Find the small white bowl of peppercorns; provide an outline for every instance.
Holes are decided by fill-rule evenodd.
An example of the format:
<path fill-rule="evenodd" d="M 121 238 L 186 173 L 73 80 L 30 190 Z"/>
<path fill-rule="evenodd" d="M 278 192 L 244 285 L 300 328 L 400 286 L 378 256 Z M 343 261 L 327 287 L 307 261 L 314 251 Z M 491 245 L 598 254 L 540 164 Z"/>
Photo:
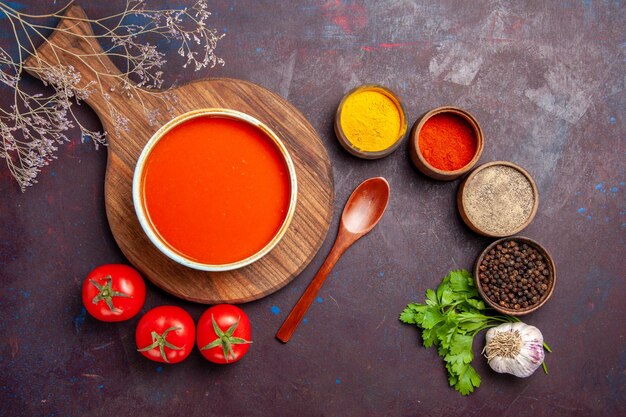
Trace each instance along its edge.
<path fill-rule="evenodd" d="M 534 311 L 540 307 L 549 299 L 553 292 L 556 280 L 556 268 L 552 258 L 545 248 L 533 240 L 522 236 L 514 236 L 500 239 L 492 243 L 479 255 L 474 268 L 474 277 L 477 290 L 486 303 L 494 309 L 502 313 L 512 315 L 523 315 Z"/>

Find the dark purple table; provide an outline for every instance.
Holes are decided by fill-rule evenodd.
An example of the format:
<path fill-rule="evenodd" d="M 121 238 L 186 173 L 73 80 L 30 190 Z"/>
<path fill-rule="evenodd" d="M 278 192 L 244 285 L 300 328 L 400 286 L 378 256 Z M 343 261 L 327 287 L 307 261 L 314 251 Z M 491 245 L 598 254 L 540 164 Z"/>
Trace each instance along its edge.
<path fill-rule="evenodd" d="M 307 116 L 325 143 L 334 168 L 336 199 L 334 220 L 322 249 L 308 268 L 287 287 L 259 301 L 243 305 L 254 325 L 254 344 L 246 359 L 228 368 L 209 364 L 195 350 L 185 363 L 167 367 L 145 360 L 134 348 L 134 330 L 138 317 L 124 324 L 103 324 L 86 315 L 80 300 L 80 284 L 88 272 L 97 265 L 125 261 L 109 231 L 104 211 L 103 188 L 106 154 L 75 138 L 58 151 L 59 158 L 41 173 L 38 184 L 22 194 L 2 167 L 0 173 L 0 416 L 175 416 L 451 416 L 557 416 L 624 415 L 626 411 L 625 297 L 626 293 L 626 174 L 624 5 L 620 2 L 513 2 L 497 5 L 487 1 L 398 2 L 337 2 L 210 2 L 211 24 L 227 33 L 217 49 L 226 67 L 196 73 L 167 69 L 169 84 L 207 75 L 241 78 L 260 84 L 286 97 Z M 458 184 L 430 181 L 411 166 L 406 145 L 384 160 L 366 161 L 350 156 L 339 146 L 331 127 L 336 106 L 345 91 L 361 83 L 381 83 L 395 90 L 403 99 L 411 123 L 430 108 L 450 104 L 468 109 L 480 120 L 487 140 L 481 161 L 510 160 L 527 168 L 537 181 L 540 193 L 539 212 L 524 234 L 544 244 L 557 260 L 558 282 L 553 298 L 542 308 L 523 320 L 540 328 L 555 352 L 548 356 L 549 376 L 539 371 L 526 380 L 493 373 L 480 355 L 485 336 L 476 338 L 474 365 L 484 381 L 471 397 L 462 397 L 448 386 L 445 370 L 434 349 L 423 349 L 417 329 L 400 323 L 397 316 L 409 301 L 422 301 L 426 288 L 434 288 L 451 268 L 470 268 L 478 252 L 491 241 L 468 231 L 456 211 L 455 195 Z M 366 177 L 384 175 L 393 188 L 389 209 L 379 226 L 342 257 L 289 345 L 282 345 L 273 336 L 322 262 L 335 237 L 338 217 L 351 190 Z M 149 284 L 145 309 L 168 303 L 185 307 L 196 320 L 207 307 L 180 301 Z M 120 11 L 123 0 L 81 3 L 92 18 Z M 97 129 L 95 115 L 85 105 L 78 110 L 84 122 Z M 7 19 L 0 19 L 1 46 L 9 43 Z M 33 2 L 29 9 L 37 13 L 59 8 Z M 153 5 L 180 3 L 154 0 Z"/>

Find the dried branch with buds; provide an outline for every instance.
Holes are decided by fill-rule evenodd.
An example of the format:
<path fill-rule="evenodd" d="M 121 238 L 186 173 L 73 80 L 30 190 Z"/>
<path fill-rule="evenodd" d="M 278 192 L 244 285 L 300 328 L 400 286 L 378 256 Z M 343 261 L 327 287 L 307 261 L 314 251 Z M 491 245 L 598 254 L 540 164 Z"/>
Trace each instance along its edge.
<path fill-rule="evenodd" d="M 22 190 L 35 183 L 40 169 L 54 159 L 59 144 L 69 141 L 68 131 L 75 126 L 79 127 L 83 141 L 90 140 L 96 147 L 106 144 L 106 135 L 102 132 L 89 130 L 76 117 L 72 107 L 94 94 L 102 94 L 108 102 L 107 92 L 95 81 L 81 86 L 81 76 L 72 66 L 54 65 L 37 72 L 44 84 L 52 86 L 53 93 L 28 93 L 23 86 L 23 74 L 30 69 L 24 62 L 29 57 L 37 57 L 35 45 L 46 39 L 44 33 L 54 27 L 44 23 L 52 18 L 62 18 L 62 14 L 72 1 L 62 9 L 49 15 L 34 15 L 23 13 L 11 7 L 9 3 L 0 2 L 0 15 L 4 15 L 2 30 L 12 33 L 17 47 L 14 56 L 0 46 L 0 87 L 9 90 L 12 98 L 8 108 L 0 108 L 0 160 L 4 160 L 11 174 L 17 181 Z M 141 40 L 147 35 L 157 35 L 176 43 L 178 54 L 187 59 L 183 67 L 192 66 L 195 71 L 224 64 L 223 60 L 214 54 L 218 42 L 223 36 L 205 25 L 211 14 L 207 9 L 207 0 L 199 0 L 191 7 L 180 9 L 149 9 L 145 0 L 127 0 L 125 11 L 99 19 L 83 19 L 103 34 L 93 35 L 111 46 L 103 51 L 109 56 L 121 58 L 125 63 L 124 71 L 115 76 L 117 87 L 132 99 L 134 90 L 141 88 L 167 100 L 167 91 L 156 90 L 162 88 L 165 57 L 156 46 Z M 109 110 L 116 130 L 127 131 L 128 120 L 110 105 Z M 159 116 L 150 109 L 145 109 L 148 120 L 155 120 Z"/>

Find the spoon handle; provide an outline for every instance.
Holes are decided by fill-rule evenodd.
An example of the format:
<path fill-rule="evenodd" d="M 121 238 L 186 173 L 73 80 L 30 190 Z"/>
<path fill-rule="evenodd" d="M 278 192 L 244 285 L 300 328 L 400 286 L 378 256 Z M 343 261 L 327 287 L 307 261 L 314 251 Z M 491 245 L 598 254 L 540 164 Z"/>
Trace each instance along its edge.
<path fill-rule="evenodd" d="M 352 242 L 346 244 L 346 240 L 342 239 L 338 236 L 336 241 L 326 259 L 316 275 L 313 279 L 280 328 L 276 335 L 277 338 L 284 343 L 287 343 L 306 313 L 310 305 L 332 269 L 340 257 L 350 245 Z"/>

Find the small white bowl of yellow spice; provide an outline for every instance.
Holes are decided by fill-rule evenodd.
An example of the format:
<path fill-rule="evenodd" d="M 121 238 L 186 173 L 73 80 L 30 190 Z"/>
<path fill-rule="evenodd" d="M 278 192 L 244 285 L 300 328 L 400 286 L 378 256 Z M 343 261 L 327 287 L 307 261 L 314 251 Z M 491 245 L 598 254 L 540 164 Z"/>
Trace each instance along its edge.
<path fill-rule="evenodd" d="M 356 156 L 366 159 L 378 159 L 388 155 L 397 149 L 406 135 L 407 129 L 407 123 L 405 111 L 401 102 L 395 93 L 383 86 L 372 84 L 366 84 L 353 89 L 344 96 L 339 104 L 335 118 L 334 128 L 340 143 L 347 151 Z"/>

